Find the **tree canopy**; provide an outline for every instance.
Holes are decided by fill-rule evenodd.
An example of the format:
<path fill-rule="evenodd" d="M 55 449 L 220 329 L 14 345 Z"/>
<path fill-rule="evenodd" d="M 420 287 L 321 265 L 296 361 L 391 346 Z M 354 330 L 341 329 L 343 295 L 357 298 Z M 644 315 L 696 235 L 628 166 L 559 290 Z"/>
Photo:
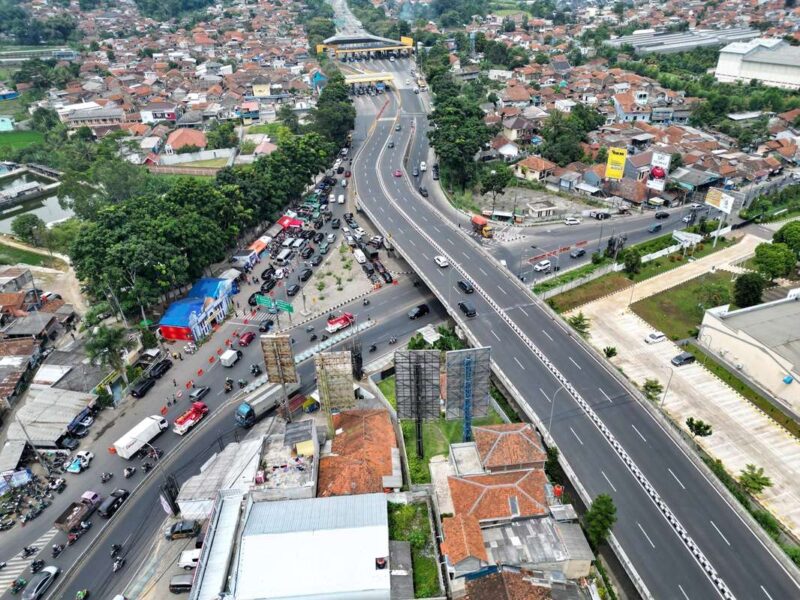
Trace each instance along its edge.
<path fill-rule="evenodd" d="M 559 111 L 552 111 L 542 130 L 543 143 L 540 148 L 541 155 L 561 166 L 581 160 L 584 154 L 580 144 L 585 138 L 587 133 L 601 126 L 605 121 L 604 117 L 593 108 L 578 103 L 568 115 Z"/>
<path fill-rule="evenodd" d="M 764 288 L 766 283 L 763 277 L 758 273 L 747 272 L 741 275 L 737 278 L 734 284 L 734 300 L 737 306 L 741 308 L 745 308 L 759 304 L 761 301 Z"/>
<path fill-rule="evenodd" d="M 754 260 L 757 270 L 768 279 L 771 280 L 788 275 L 794 267 L 797 261 L 797 256 L 787 244 L 781 243 L 762 243 L 756 247 Z"/>
<path fill-rule="evenodd" d="M 595 548 L 605 542 L 613 526 L 617 519 L 616 512 L 616 508 L 610 495 L 606 494 L 600 494 L 594 500 L 590 508 L 585 514 L 586 530 L 590 541 Z"/>

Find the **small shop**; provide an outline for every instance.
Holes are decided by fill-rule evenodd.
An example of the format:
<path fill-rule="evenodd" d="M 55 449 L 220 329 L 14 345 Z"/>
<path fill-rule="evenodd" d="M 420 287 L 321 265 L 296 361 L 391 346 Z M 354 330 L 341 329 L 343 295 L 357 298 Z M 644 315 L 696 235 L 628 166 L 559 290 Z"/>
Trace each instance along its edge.
<path fill-rule="evenodd" d="M 212 278 L 205 278 L 198 281 L 189 292 L 185 298 L 172 303 L 163 316 L 159 323 L 159 331 L 162 337 L 169 340 L 199 341 L 209 335 L 216 325 L 223 322 L 229 312 L 233 290 L 233 283 L 230 279 Z"/>

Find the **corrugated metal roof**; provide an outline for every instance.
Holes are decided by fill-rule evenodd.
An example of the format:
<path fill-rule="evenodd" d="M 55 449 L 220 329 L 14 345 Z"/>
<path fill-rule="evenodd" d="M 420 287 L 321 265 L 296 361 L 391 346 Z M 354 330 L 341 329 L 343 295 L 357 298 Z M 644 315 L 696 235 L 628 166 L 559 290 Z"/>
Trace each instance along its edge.
<path fill-rule="evenodd" d="M 316 530 L 337 529 L 388 525 L 386 497 L 383 493 L 306 499 L 286 501 L 260 502 L 253 505 L 244 530 L 243 536 Z"/>

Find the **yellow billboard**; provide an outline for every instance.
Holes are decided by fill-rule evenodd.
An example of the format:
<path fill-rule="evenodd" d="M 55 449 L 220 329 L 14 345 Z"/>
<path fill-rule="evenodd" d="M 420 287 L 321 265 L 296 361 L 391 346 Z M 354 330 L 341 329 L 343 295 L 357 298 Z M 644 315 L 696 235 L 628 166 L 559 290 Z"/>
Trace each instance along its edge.
<path fill-rule="evenodd" d="M 409 37 L 401 36 L 400 41 L 402 45 L 410 47 L 413 47 L 414 43 L 413 38 Z"/>
<path fill-rule="evenodd" d="M 608 157 L 605 174 L 606 178 L 611 179 L 623 179 L 624 169 L 628 149 L 611 147 L 608 150 Z"/>

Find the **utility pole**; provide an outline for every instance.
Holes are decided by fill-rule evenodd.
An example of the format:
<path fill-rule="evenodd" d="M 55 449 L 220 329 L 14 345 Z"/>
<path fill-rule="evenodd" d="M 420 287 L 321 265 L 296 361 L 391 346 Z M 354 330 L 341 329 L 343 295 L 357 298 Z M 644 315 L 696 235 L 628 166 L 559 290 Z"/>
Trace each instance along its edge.
<path fill-rule="evenodd" d="M 19 417 L 15 415 L 15 420 L 20 427 L 25 437 L 27 442 L 38 456 L 39 462 L 45 469 L 47 471 L 48 477 L 52 474 L 49 466 L 43 459 L 43 457 L 38 448 L 32 441 L 25 427 Z"/>

